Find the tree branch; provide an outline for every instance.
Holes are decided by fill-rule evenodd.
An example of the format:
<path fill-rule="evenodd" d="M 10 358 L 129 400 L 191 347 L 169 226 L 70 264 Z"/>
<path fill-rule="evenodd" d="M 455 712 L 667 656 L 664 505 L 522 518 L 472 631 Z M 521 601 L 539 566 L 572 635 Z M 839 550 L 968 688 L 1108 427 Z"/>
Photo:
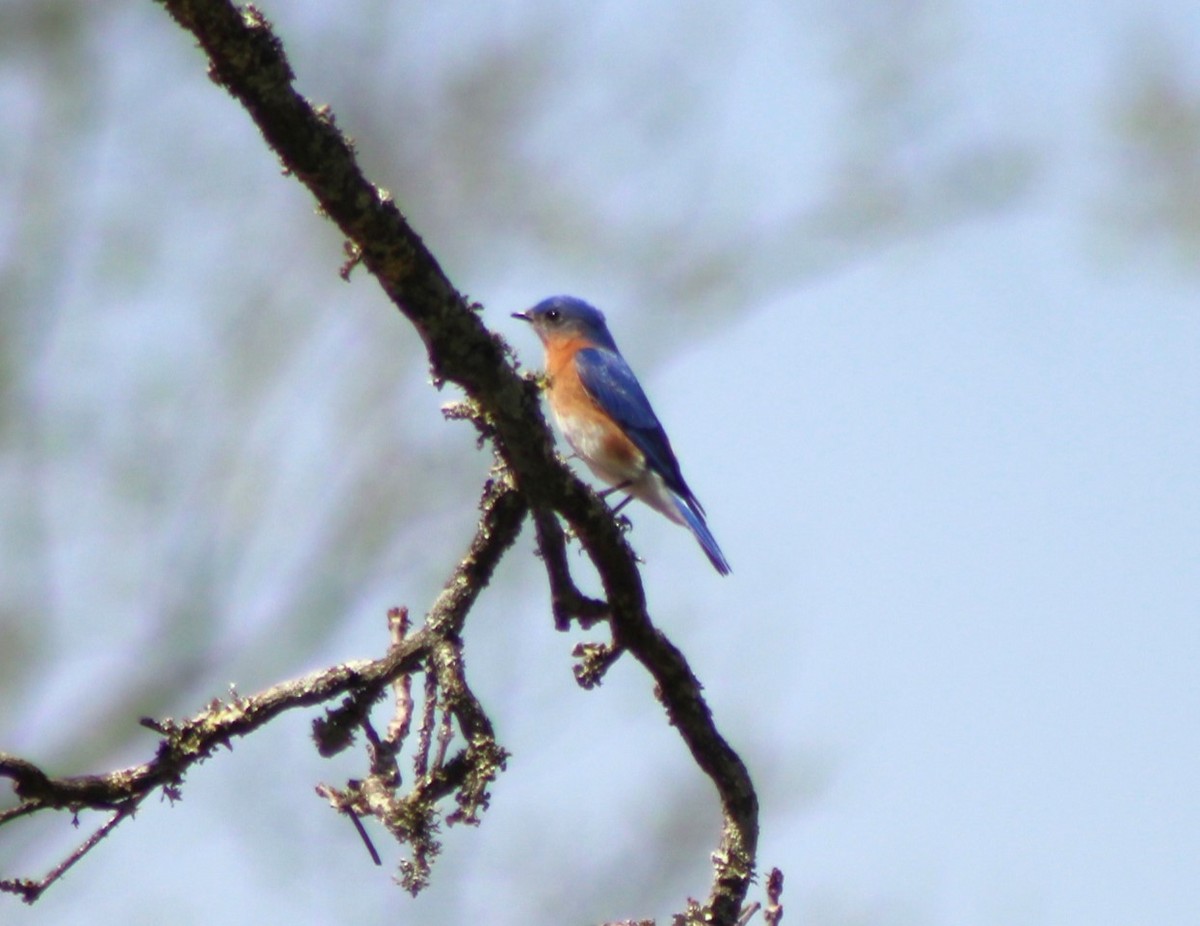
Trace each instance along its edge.
<path fill-rule="evenodd" d="M 6 812 L 0 824 L 44 810 L 112 809 L 115 815 L 63 863 L 40 880 L 12 879 L 0 880 L 0 889 L 33 901 L 151 793 L 160 788 L 174 800 L 186 772 L 238 737 L 248 735 L 288 710 L 324 703 L 344 694 L 349 696 L 342 706 L 313 725 L 320 752 L 328 756 L 349 745 L 352 733 L 347 724 L 365 722 L 365 713 L 391 682 L 434 662 L 437 685 L 469 744 L 465 751 L 445 765 L 435 764 L 415 785 L 406 806 L 431 821 L 436 813 L 435 802 L 458 791 L 459 808 L 448 822 L 475 822 L 475 813 L 486 806 L 486 788 L 506 759 L 467 685 L 461 661 L 453 656 L 461 647 L 459 635 L 470 604 L 487 583 L 497 562 L 517 538 L 527 510 L 523 498 L 504 480 L 492 480 L 483 501 L 481 521 L 468 553 L 458 565 L 417 633 L 397 641 L 382 659 L 347 663 L 278 684 L 250 697 L 232 696 L 228 702 L 214 700 L 204 711 L 183 722 L 143 720 L 143 724 L 162 735 L 152 761 L 107 774 L 54 778 L 29 761 L 0 752 L 0 776 L 12 779 L 20 804 Z M 362 812 L 382 817 L 389 808 L 377 803 Z M 430 852 L 429 845 L 414 845 L 414 853 Z M 399 837 L 410 835 L 390 827 Z"/>
<path fill-rule="evenodd" d="M 562 627 L 571 616 L 588 622 L 606 616 L 612 629 L 612 644 L 595 649 L 580 683 L 596 684 L 610 661 L 627 649 L 651 673 L 669 718 L 717 790 L 725 819 L 708 903 L 688 909 L 684 920 L 732 925 L 738 921 L 753 872 L 758 831 L 756 794 L 744 765 L 717 730 L 697 682 L 682 654 L 651 623 L 634 555 L 606 504 L 559 459 L 541 411 L 538 386 L 517 373 L 505 342 L 485 328 L 474 306 L 456 290 L 385 191 L 368 182 L 327 107 L 314 107 L 294 90 L 292 72 L 280 41 L 255 7 L 237 8 L 226 0 L 155 0 L 200 43 L 208 58 L 210 78 L 228 90 L 246 109 L 288 172 L 301 181 L 348 239 L 346 275 L 361 261 L 424 340 L 435 382 L 455 382 L 468 397 L 456 414 L 471 418 L 503 462 L 486 487 L 483 516 L 472 547 L 429 612 L 422 629 L 395 645 L 384 659 L 341 665 L 226 704 L 217 702 L 189 721 L 155 725 L 164 736 L 152 762 L 108 775 L 55 779 L 16 757 L 0 756 L 0 773 L 14 780 L 23 814 L 46 808 L 115 807 L 118 814 L 161 786 L 170 795 L 187 769 L 236 736 L 246 735 L 284 710 L 348 695 L 346 702 L 316 725 L 322 751 L 343 748 L 389 682 L 423 668 L 436 682 L 468 745 L 444 764 L 432 760 L 403 807 L 348 790 L 328 795 L 349 812 L 375 815 L 408 842 L 432 819 L 430 795 L 458 794 L 460 818 L 470 822 L 486 803 L 486 786 L 504 761 L 486 716 L 463 678 L 458 631 L 501 555 L 513 543 L 525 514 L 532 509 L 551 588 L 556 624 Z M 571 580 L 557 516 L 564 517 L 601 577 L 605 601 L 582 597 Z M 5 882 L 0 887 L 28 896 L 22 882 Z"/>

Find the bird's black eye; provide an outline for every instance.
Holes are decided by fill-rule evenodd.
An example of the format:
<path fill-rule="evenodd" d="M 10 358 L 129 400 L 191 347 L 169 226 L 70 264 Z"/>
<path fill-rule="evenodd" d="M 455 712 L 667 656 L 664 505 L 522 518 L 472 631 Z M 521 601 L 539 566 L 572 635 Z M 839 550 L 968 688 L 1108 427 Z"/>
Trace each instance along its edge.
<path fill-rule="evenodd" d="M 549 309 L 545 314 L 545 318 L 550 322 L 555 323 L 559 321 L 561 314 L 559 310 L 555 309 Z"/>

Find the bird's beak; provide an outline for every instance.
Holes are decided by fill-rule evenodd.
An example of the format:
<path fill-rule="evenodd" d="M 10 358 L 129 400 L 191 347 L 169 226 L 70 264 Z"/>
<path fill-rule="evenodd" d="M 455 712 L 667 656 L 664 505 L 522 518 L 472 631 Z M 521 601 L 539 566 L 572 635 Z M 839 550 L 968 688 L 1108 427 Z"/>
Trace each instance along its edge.
<path fill-rule="evenodd" d="M 532 320 L 527 312 L 520 312 L 516 313 L 512 313 L 512 317 L 518 319 L 528 322 L 531 322 Z"/>

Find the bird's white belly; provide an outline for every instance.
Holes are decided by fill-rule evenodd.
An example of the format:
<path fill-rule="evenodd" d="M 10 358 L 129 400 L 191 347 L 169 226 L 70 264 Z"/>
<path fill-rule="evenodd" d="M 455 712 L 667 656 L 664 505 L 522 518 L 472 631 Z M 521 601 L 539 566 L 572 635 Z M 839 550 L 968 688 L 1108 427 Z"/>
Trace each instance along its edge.
<path fill-rule="evenodd" d="M 645 473 L 644 461 L 640 459 L 632 461 L 626 456 L 613 454 L 607 449 L 606 440 L 609 432 L 600 421 L 587 418 L 556 419 L 567 442 L 573 450 L 589 467 L 597 477 L 612 485 L 636 481 Z"/>
<path fill-rule="evenodd" d="M 588 418 L 565 419 L 556 415 L 556 419 L 567 442 L 597 477 L 612 486 L 620 486 L 631 495 L 638 498 L 676 523 L 684 523 L 671 494 L 660 476 L 647 470 L 644 458 L 639 452 L 634 460 L 624 454 L 618 455 L 609 451 L 606 438 L 612 436 L 602 422 Z"/>

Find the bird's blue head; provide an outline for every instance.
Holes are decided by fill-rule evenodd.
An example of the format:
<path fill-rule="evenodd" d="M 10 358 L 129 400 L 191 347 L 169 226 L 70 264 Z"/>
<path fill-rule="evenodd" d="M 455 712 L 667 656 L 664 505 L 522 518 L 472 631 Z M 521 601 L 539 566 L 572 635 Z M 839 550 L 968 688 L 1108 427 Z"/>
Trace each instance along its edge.
<path fill-rule="evenodd" d="M 513 317 L 529 322 L 544 343 L 561 338 L 582 338 L 604 348 L 616 351 L 616 346 L 607 328 L 603 313 L 581 299 L 569 296 L 554 296 L 544 300 L 525 312 L 513 313 Z"/>

